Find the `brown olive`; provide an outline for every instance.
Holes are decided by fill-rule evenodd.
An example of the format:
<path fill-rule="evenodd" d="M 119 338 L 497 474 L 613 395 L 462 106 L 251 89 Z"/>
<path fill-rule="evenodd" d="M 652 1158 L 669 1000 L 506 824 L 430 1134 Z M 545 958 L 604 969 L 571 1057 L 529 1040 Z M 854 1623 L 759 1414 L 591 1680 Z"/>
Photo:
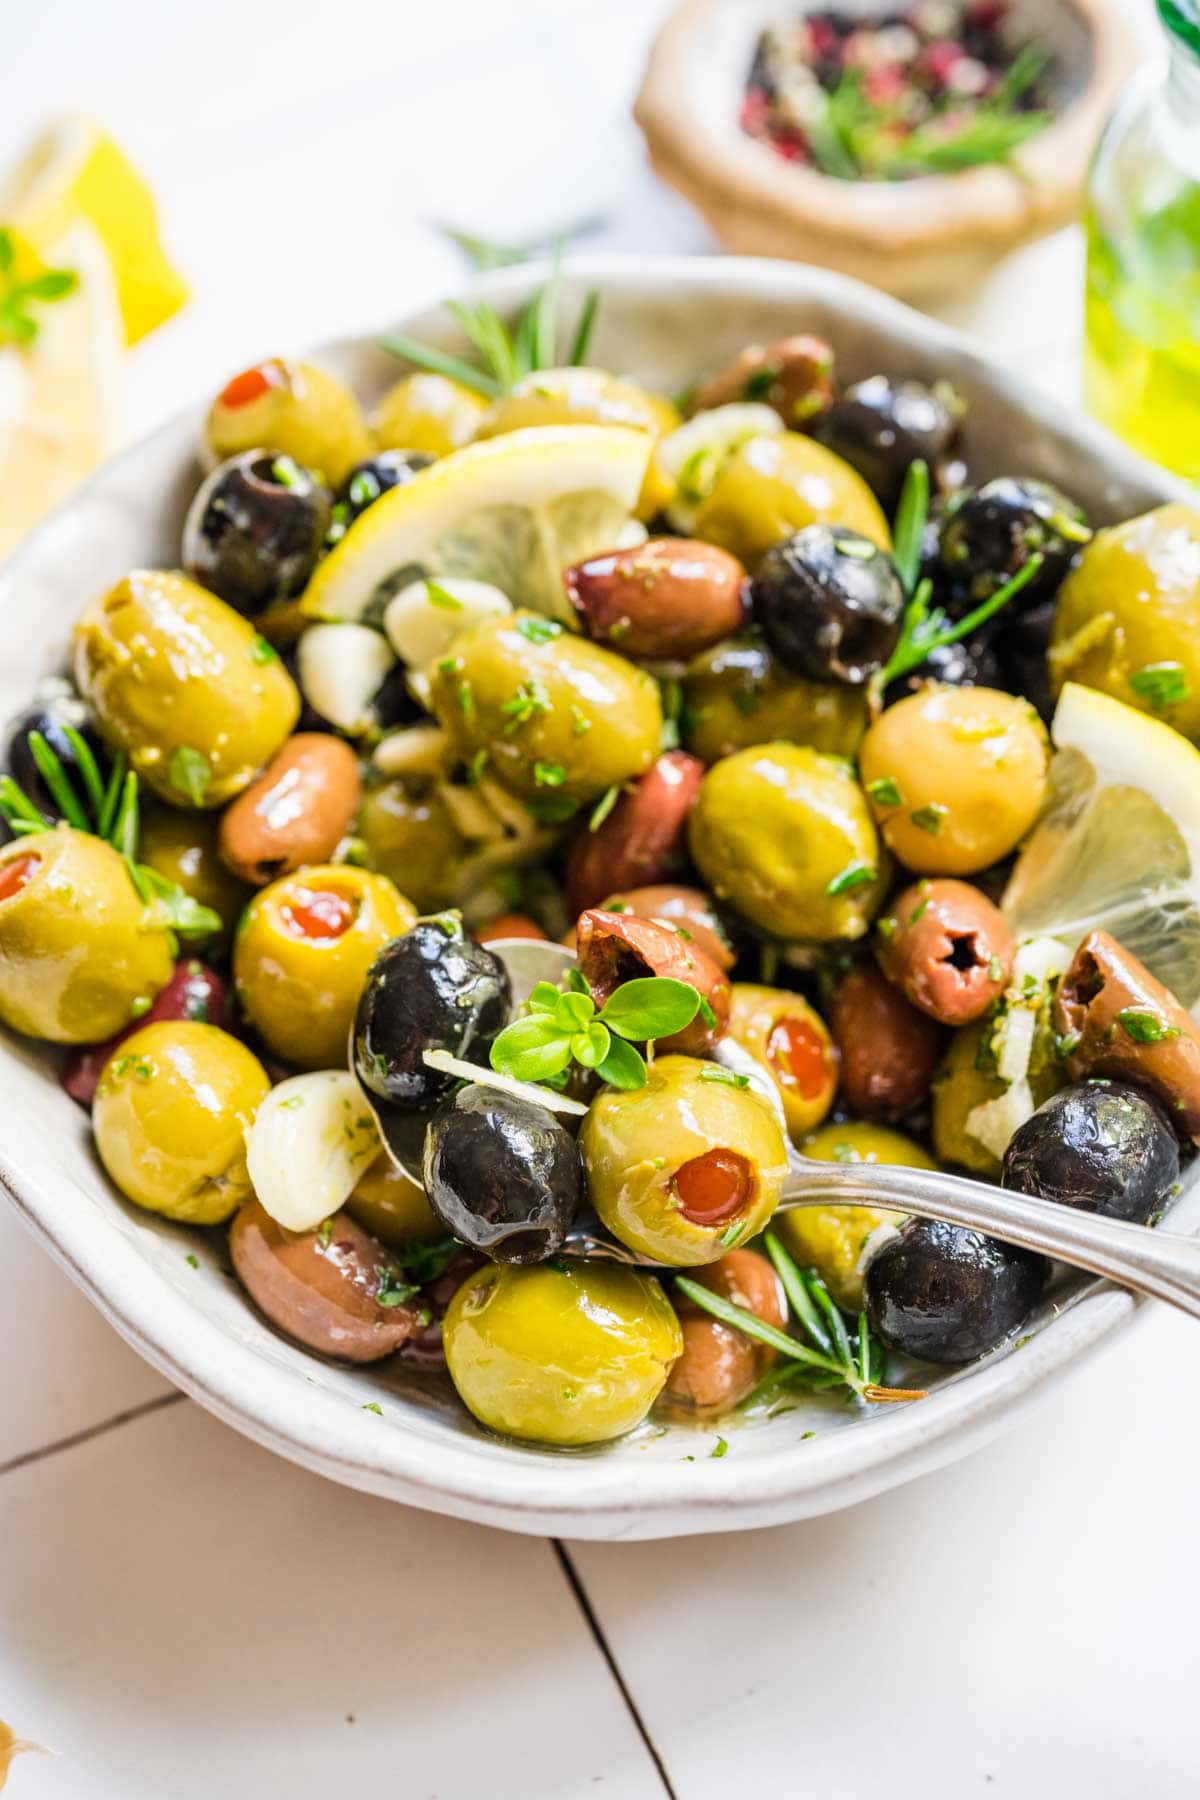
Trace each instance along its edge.
<path fill-rule="evenodd" d="M 1061 981 L 1055 1003 L 1055 1020 L 1070 1079 L 1105 1076 L 1140 1084 L 1160 1098 L 1179 1133 L 1200 1142 L 1200 1032 L 1191 1016 L 1162 984 L 1108 933 L 1098 929 L 1087 936 Z"/>
<path fill-rule="evenodd" d="M 759 1378 L 774 1362 L 776 1352 L 706 1314 L 690 1302 L 678 1305 L 685 1348 L 669 1374 L 663 1398 L 670 1410 L 691 1413 L 719 1413 L 729 1410 L 749 1393 Z M 695 1271 L 696 1282 L 781 1330 L 786 1321 L 786 1304 L 781 1284 L 771 1262 L 751 1250 L 733 1250 L 712 1265 Z"/>
<path fill-rule="evenodd" d="M 609 912 L 628 912 L 642 918 L 653 919 L 673 930 L 686 942 L 690 939 L 726 974 L 733 968 L 736 957 L 723 924 L 709 895 L 701 889 L 667 884 L 660 884 L 624 890 L 605 899 L 602 907 Z"/>
<path fill-rule="evenodd" d="M 348 744 L 328 733 L 304 732 L 291 736 L 259 777 L 226 810 L 221 821 L 220 848 L 223 861 L 240 878 L 260 887 L 305 865 L 329 863 L 357 808 L 361 791 L 358 762 Z"/>
<path fill-rule="evenodd" d="M 871 963 L 856 964 L 836 986 L 829 1011 L 829 1022 L 840 1056 L 841 1091 L 847 1107 L 858 1117 L 892 1123 L 926 1103 L 943 1037 L 935 1021 L 911 1005 L 901 992 Z"/>
<path fill-rule="evenodd" d="M 692 414 L 735 402 L 758 401 L 774 408 L 788 428 L 797 429 L 830 405 L 834 398 L 834 353 L 827 341 L 808 334 L 799 334 L 765 345 L 749 345 L 695 390 L 690 409 Z"/>
<path fill-rule="evenodd" d="M 230 1250 L 236 1274 L 266 1317 L 289 1337 L 327 1355 L 358 1363 L 375 1361 L 396 1351 L 420 1326 L 420 1307 L 409 1302 L 413 1293 L 391 1253 L 348 1214 L 340 1210 L 313 1232 L 292 1232 L 274 1222 L 257 1200 L 250 1200 L 236 1214 L 230 1231 Z"/>
<path fill-rule="evenodd" d="M 901 989 L 914 1006 L 942 1024 L 958 1027 L 978 1019 L 1007 984 L 1015 951 L 1014 936 L 999 909 L 976 888 L 967 883 L 950 879 L 923 880 L 902 891 L 879 924 L 879 958 L 884 974 Z"/>
<path fill-rule="evenodd" d="M 598 902 L 615 890 L 657 881 L 683 860 L 687 818 L 706 771 L 703 762 L 683 751 L 673 750 L 661 755 L 649 770 L 624 790 L 595 830 L 587 819 L 578 828 L 567 857 L 568 906 L 575 915 Z"/>
<path fill-rule="evenodd" d="M 681 938 L 676 930 L 652 920 L 590 908 L 580 916 L 577 927 L 578 963 L 598 1007 L 602 1007 L 617 987 L 628 980 L 659 976 L 684 982 L 698 990 L 702 1006 L 690 1024 L 681 1031 L 657 1042 L 657 1050 L 703 1057 L 727 1028 L 731 1005 L 731 986 L 725 973 L 694 943 Z"/>
<path fill-rule="evenodd" d="M 593 557 L 564 571 L 567 593 L 589 636 L 635 658 L 691 658 L 737 631 L 744 621 L 746 571 L 736 557 L 714 545 L 690 539 L 660 537 L 631 548 Z"/>

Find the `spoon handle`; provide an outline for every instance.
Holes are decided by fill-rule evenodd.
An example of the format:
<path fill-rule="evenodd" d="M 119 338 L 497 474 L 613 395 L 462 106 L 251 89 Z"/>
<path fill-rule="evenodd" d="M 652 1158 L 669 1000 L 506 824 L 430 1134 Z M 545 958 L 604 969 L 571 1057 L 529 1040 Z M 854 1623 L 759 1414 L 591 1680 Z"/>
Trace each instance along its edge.
<path fill-rule="evenodd" d="M 1159 1298 L 1200 1319 L 1200 1240 L 1102 1216 L 961 1177 L 897 1167 L 809 1164 L 789 1178 L 779 1211 L 815 1204 L 862 1204 L 890 1208 L 971 1228 L 1111 1279 L 1129 1289 Z"/>

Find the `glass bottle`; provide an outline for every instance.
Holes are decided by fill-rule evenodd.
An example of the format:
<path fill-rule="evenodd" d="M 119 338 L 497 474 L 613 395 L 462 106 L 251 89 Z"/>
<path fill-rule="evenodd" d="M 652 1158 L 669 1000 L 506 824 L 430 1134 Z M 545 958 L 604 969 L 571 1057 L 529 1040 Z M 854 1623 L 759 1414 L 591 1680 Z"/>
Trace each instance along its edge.
<path fill-rule="evenodd" d="M 1090 410 L 1136 449 L 1193 481 L 1200 482 L 1200 0 L 1156 0 L 1169 44 L 1169 62 L 1142 69 L 1128 84 L 1101 139 L 1091 174 L 1087 223 L 1086 388 Z"/>

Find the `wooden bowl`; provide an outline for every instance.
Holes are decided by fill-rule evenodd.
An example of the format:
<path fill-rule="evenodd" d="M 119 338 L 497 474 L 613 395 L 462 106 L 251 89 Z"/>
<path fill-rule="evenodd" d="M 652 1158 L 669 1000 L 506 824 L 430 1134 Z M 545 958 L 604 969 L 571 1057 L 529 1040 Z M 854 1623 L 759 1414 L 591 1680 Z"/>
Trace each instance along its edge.
<path fill-rule="evenodd" d="M 999 256 L 1070 221 L 1078 214 L 1091 155 L 1118 88 L 1137 58 L 1118 0 L 1013 0 L 1013 33 L 1021 42 L 1034 37 L 1052 51 L 1062 75 L 1058 117 L 1004 163 L 896 182 L 841 180 L 783 160 L 771 146 L 742 132 L 738 115 L 755 45 L 763 27 L 806 9 L 794 0 L 685 0 L 673 10 L 655 41 L 634 109 L 656 171 L 703 212 L 720 241 L 732 251 L 801 260 L 849 273 L 906 298 L 941 293 L 979 278 Z M 871 16 L 880 1 L 858 0 L 841 8 Z"/>

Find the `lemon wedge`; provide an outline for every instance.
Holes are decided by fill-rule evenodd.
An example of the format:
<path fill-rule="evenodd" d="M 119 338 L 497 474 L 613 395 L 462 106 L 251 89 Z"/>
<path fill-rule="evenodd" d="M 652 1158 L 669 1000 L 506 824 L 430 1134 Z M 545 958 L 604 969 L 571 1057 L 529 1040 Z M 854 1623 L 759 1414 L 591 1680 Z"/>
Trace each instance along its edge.
<path fill-rule="evenodd" d="M 1097 691 L 1070 682 L 1064 686 L 1050 730 L 1056 749 L 1049 806 L 1018 860 L 1004 898 L 1003 909 L 1017 937 L 1051 936 L 1073 951 L 1090 929 L 1105 928 L 1191 1009 L 1200 1001 L 1200 751 L 1171 727 Z"/>
<path fill-rule="evenodd" d="M 77 272 L 79 284 L 70 295 L 38 310 L 38 334 L 27 347 L 0 346 L 0 557 L 50 508 L 104 459 L 116 436 L 123 376 L 123 333 L 117 295 L 109 262 L 98 236 L 88 225 L 79 223 L 54 246 L 53 263 Z"/>
<path fill-rule="evenodd" d="M 166 257 L 160 238 L 156 207 L 146 182 L 123 152 L 91 118 L 74 113 L 58 121 L 37 138 L 0 189 L 0 218 L 13 227 L 48 264 L 66 261 L 61 242 L 77 223 L 85 220 L 97 234 L 112 265 L 127 344 L 133 344 L 178 311 L 188 297 L 187 286 Z"/>
<path fill-rule="evenodd" d="M 616 544 L 636 504 L 653 442 L 644 431 L 621 426 L 566 425 L 525 428 L 472 444 L 441 458 L 404 486 L 390 490 L 362 514 L 318 568 L 301 601 L 305 614 L 327 620 L 359 620 L 369 607 L 418 576 L 461 577 L 493 583 L 517 606 L 532 608 L 568 624 L 574 621 L 561 579 L 564 567 Z"/>

